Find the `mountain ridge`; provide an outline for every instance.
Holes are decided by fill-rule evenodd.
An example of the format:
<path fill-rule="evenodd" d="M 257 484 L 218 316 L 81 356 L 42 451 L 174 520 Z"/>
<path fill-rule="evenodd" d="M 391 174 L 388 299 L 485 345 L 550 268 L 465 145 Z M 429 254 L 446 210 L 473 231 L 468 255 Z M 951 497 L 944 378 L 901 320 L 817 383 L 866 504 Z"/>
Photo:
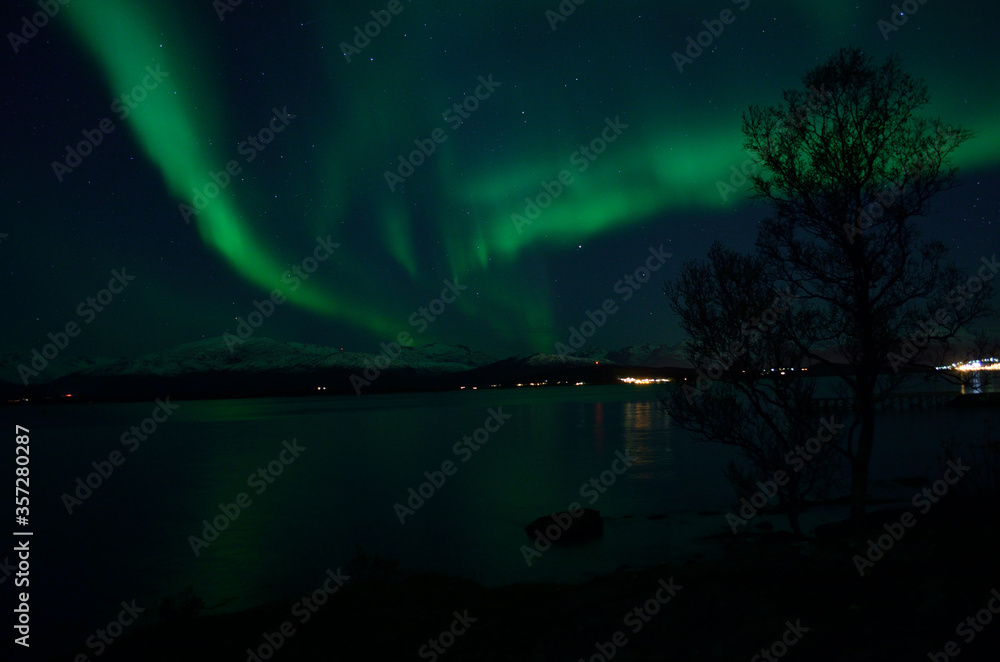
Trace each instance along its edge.
<path fill-rule="evenodd" d="M 100 398 L 147 397 L 152 393 L 180 392 L 191 397 L 214 397 L 304 393 L 317 390 L 328 390 L 332 393 L 441 389 L 459 388 L 464 385 L 486 386 L 526 381 L 558 382 L 595 381 L 613 382 L 623 369 L 685 368 L 683 357 L 674 348 L 649 344 L 637 345 L 611 351 L 586 347 L 570 356 L 540 353 L 518 355 L 500 359 L 464 345 L 429 343 L 412 348 L 384 345 L 380 353 L 354 352 L 327 346 L 266 338 L 250 338 L 230 348 L 220 337 L 181 344 L 131 359 L 84 357 L 58 361 L 58 357 L 39 370 L 24 353 L 0 358 L 0 393 L 7 399 L 29 396 L 47 398 L 73 396 Z M 39 374 L 24 384 L 18 369 L 26 365 Z"/>

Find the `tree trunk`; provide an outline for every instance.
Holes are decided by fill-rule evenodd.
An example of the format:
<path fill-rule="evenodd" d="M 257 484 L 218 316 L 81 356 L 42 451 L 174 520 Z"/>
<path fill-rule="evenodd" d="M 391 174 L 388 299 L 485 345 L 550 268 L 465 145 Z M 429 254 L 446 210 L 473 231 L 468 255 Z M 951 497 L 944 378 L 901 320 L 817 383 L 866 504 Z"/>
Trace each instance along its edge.
<path fill-rule="evenodd" d="M 802 533 L 799 516 L 799 510 L 793 506 L 788 512 L 787 515 L 792 534 L 797 537 L 802 537 Z"/>
<path fill-rule="evenodd" d="M 874 379 L 859 379 L 856 395 L 856 412 L 859 418 L 859 437 L 858 446 L 852 469 L 852 479 L 850 497 L 850 519 L 852 528 L 857 532 L 866 513 L 866 503 L 869 468 L 875 434 Z"/>

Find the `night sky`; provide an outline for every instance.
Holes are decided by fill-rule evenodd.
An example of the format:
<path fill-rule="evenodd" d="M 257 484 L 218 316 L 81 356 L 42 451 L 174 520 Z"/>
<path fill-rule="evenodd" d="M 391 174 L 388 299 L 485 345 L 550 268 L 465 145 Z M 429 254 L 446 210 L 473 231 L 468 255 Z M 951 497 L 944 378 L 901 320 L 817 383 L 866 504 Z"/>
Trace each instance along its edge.
<path fill-rule="evenodd" d="M 661 288 L 686 260 L 703 258 L 713 240 L 748 249 L 766 209 L 740 189 L 723 200 L 718 187 L 743 161 L 740 114 L 751 104 L 769 104 L 842 46 L 858 46 L 877 60 L 899 53 L 905 70 L 927 81 L 933 102 L 925 111 L 978 132 L 956 155 L 961 186 L 938 199 L 936 214 L 920 224 L 926 235 L 946 240 L 960 266 L 997 252 L 1000 203 L 1000 49 L 996 35 L 1000 11 L 995 3 L 912 1 L 892 32 L 890 2 L 607 2 L 588 0 L 557 21 L 558 0 L 485 2 L 245 0 L 233 8 L 208 0 L 73 0 L 27 40 L 8 34 L 25 30 L 21 17 L 40 11 L 35 3 L 11 2 L 0 17 L 3 33 L 0 262 L 4 304 L 2 351 L 31 351 L 71 321 L 82 327 L 67 355 L 133 356 L 200 339 L 220 339 L 278 288 L 285 297 L 255 334 L 373 353 L 404 330 L 419 342 L 461 343 L 499 356 L 552 349 L 608 298 L 618 307 L 590 342 L 604 348 L 682 340 Z M 446 280 L 465 288 L 433 323 L 413 325 L 410 317 L 442 294 Z M 133 280 L 98 314 L 86 302 L 123 270 Z M 724 30 L 680 71 L 675 56 L 707 26 Z M 392 19 L 361 49 L 353 44 L 374 11 Z M 527 224 L 526 201 L 556 191 L 551 204 Z M 87 133 L 101 140 L 78 164 L 68 153 Z M 655 273 L 646 272 L 650 247 L 672 254 Z M 638 289 L 617 282 L 637 270 L 648 282 Z M 402 164 L 418 146 L 434 153 L 417 155 L 412 173 Z M 317 249 L 317 236 L 339 245 L 329 253 Z M 726 9 L 730 23 L 714 23 Z"/>

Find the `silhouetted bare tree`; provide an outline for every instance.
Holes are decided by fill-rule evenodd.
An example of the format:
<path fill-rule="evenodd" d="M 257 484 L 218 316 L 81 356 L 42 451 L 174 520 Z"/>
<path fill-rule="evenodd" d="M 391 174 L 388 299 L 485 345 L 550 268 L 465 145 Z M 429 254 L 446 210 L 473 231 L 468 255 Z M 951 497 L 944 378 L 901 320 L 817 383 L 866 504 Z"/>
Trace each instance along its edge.
<path fill-rule="evenodd" d="M 699 368 L 695 379 L 669 384 L 660 399 L 677 425 L 693 433 L 697 438 L 738 448 L 748 462 L 745 468 L 733 463 L 726 474 L 740 497 L 748 498 L 756 492 L 775 493 L 794 534 L 801 534 L 799 517 L 808 498 L 823 495 L 838 468 L 831 455 L 838 447 L 827 440 L 814 439 L 810 452 L 803 447 L 823 427 L 812 403 L 814 383 L 793 377 L 806 356 L 791 338 L 806 321 L 793 296 L 770 279 L 768 266 L 760 255 L 742 255 L 717 243 L 710 249 L 707 262 L 686 262 L 678 280 L 665 289 L 689 339 L 685 346 L 688 359 Z M 735 533 L 739 522 L 748 517 L 741 512 L 727 516 Z M 837 432 L 838 422 L 825 422 Z M 760 509 L 751 503 L 751 514 Z"/>
<path fill-rule="evenodd" d="M 838 378 L 854 402 L 851 423 L 840 441 L 851 468 L 850 509 L 856 525 L 864 515 L 877 405 L 899 382 L 910 359 L 921 349 L 947 341 L 971 321 L 984 315 L 993 288 L 985 281 L 976 293 L 964 287 L 969 277 L 946 260 L 946 248 L 941 242 L 922 240 L 915 221 L 930 212 L 933 197 L 954 185 L 956 171 L 950 164 L 954 151 L 972 135 L 968 130 L 916 115 L 928 101 L 927 85 L 902 71 L 897 57 L 876 65 L 858 49 L 843 49 L 803 77 L 803 89 L 786 90 L 778 107 L 751 107 L 743 117 L 744 146 L 759 159 L 760 168 L 749 176 L 754 196 L 770 205 L 773 214 L 759 225 L 756 260 L 760 263 L 760 282 L 787 288 L 796 298 L 795 323 L 774 336 L 788 356 L 825 367 Z M 678 310 L 686 329 L 708 330 L 713 312 L 690 302 Z M 681 291 L 689 301 L 698 289 L 685 290 L 682 279 Z"/>

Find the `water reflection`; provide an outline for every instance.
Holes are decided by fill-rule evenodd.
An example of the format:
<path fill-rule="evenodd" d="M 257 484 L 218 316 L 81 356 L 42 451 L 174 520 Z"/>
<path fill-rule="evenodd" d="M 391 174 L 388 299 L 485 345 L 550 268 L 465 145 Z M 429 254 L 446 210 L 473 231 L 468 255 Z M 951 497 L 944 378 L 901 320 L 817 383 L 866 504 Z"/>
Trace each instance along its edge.
<path fill-rule="evenodd" d="M 968 381 L 963 380 L 961 384 L 961 392 L 963 395 L 968 394 L 979 394 L 983 393 L 982 382 L 981 375 L 977 372 L 975 372 Z"/>
<path fill-rule="evenodd" d="M 669 454 L 668 435 L 670 420 L 662 405 L 656 401 L 625 402 L 624 409 L 624 444 L 630 455 L 636 457 L 636 465 L 650 465 L 665 453 Z"/>

